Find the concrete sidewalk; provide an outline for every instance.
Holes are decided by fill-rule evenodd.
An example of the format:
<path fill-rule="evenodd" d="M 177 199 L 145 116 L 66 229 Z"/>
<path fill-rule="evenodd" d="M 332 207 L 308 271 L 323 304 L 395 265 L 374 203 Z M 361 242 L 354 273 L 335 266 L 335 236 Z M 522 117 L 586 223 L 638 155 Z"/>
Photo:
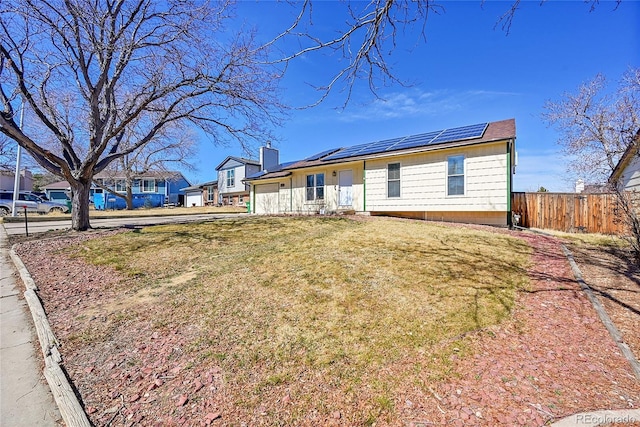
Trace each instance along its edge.
<path fill-rule="evenodd" d="M 39 347 L 28 306 L 21 296 L 24 290 L 20 281 L 14 275 L 15 270 L 9 255 L 10 248 L 4 227 L 0 224 L 0 427 L 22 427 L 59 426 L 64 425 L 50 390 L 43 376 L 41 356 L 37 352 Z"/>

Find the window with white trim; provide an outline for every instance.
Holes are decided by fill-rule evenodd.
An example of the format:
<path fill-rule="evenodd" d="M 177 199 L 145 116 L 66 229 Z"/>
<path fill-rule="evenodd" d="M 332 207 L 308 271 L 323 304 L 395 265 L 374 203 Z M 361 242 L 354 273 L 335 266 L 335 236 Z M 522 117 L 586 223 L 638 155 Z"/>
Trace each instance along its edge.
<path fill-rule="evenodd" d="M 115 191 L 118 192 L 125 192 L 126 190 L 126 183 L 124 179 L 119 179 L 115 180 Z"/>
<path fill-rule="evenodd" d="M 230 169 L 226 171 L 226 186 L 227 188 L 236 186 L 235 185 L 235 169 Z"/>
<path fill-rule="evenodd" d="M 465 187 L 464 164 L 465 157 L 462 155 L 457 156 L 452 156 L 448 157 L 447 174 L 447 195 L 451 196 L 454 195 L 465 195 Z"/>
<path fill-rule="evenodd" d="M 320 200 L 324 200 L 324 173 L 320 173 L 316 174 L 306 175 L 306 200 L 309 201 Z"/>
<path fill-rule="evenodd" d="M 142 179 L 141 186 L 142 193 L 143 192 L 156 192 L 156 180 L 154 179 Z"/>
<path fill-rule="evenodd" d="M 215 197 L 214 186 L 208 186 L 206 187 L 207 191 L 207 202 L 213 202 L 215 201 Z"/>
<path fill-rule="evenodd" d="M 387 165 L 387 197 L 392 198 L 400 197 L 400 163 L 392 163 Z"/>

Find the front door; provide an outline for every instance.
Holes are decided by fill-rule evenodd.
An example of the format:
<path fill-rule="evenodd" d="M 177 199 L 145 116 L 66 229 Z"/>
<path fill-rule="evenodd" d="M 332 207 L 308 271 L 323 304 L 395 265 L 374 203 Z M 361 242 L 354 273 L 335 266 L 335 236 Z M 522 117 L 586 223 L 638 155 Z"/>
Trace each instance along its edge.
<path fill-rule="evenodd" d="M 352 185 L 353 181 L 353 174 L 352 170 L 344 170 L 339 172 L 339 207 L 352 207 L 353 201 Z"/>

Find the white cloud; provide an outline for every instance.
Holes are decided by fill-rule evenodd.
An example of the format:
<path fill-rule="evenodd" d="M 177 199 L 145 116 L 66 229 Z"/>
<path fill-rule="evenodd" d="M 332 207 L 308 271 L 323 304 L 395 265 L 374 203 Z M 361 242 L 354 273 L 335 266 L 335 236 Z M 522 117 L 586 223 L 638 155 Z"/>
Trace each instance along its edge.
<path fill-rule="evenodd" d="M 426 92 L 416 89 L 410 88 L 400 92 L 390 93 L 374 100 L 370 103 L 358 106 L 351 106 L 340 115 L 340 121 L 373 121 L 389 119 L 449 115 L 455 113 L 468 111 L 479 104 L 497 100 L 496 98 L 516 96 L 518 93 L 483 90 L 452 91 L 448 90 L 441 90 Z"/>

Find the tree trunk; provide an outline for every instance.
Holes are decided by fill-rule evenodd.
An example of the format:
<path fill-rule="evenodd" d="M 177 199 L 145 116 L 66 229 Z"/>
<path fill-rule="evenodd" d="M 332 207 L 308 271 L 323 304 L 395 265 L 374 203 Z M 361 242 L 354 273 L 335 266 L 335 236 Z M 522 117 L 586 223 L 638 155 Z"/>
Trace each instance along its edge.
<path fill-rule="evenodd" d="M 126 198 L 125 196 L 126 204 L 126 209 L 129 210 L 133 210 L 133 195 L 131 183 L 127 182 L 126 189 Z"/>
<path fill-rule="evenodd" d="M 89 217 L 89 197 L 91 185 L 91 180 L 83 181 L 71 180 L 70 184 L 72 193 L 72 209 L 71 213 L 72 221 L 72 229 L 76 231 L 85 231 L 90 228 Z"/>

